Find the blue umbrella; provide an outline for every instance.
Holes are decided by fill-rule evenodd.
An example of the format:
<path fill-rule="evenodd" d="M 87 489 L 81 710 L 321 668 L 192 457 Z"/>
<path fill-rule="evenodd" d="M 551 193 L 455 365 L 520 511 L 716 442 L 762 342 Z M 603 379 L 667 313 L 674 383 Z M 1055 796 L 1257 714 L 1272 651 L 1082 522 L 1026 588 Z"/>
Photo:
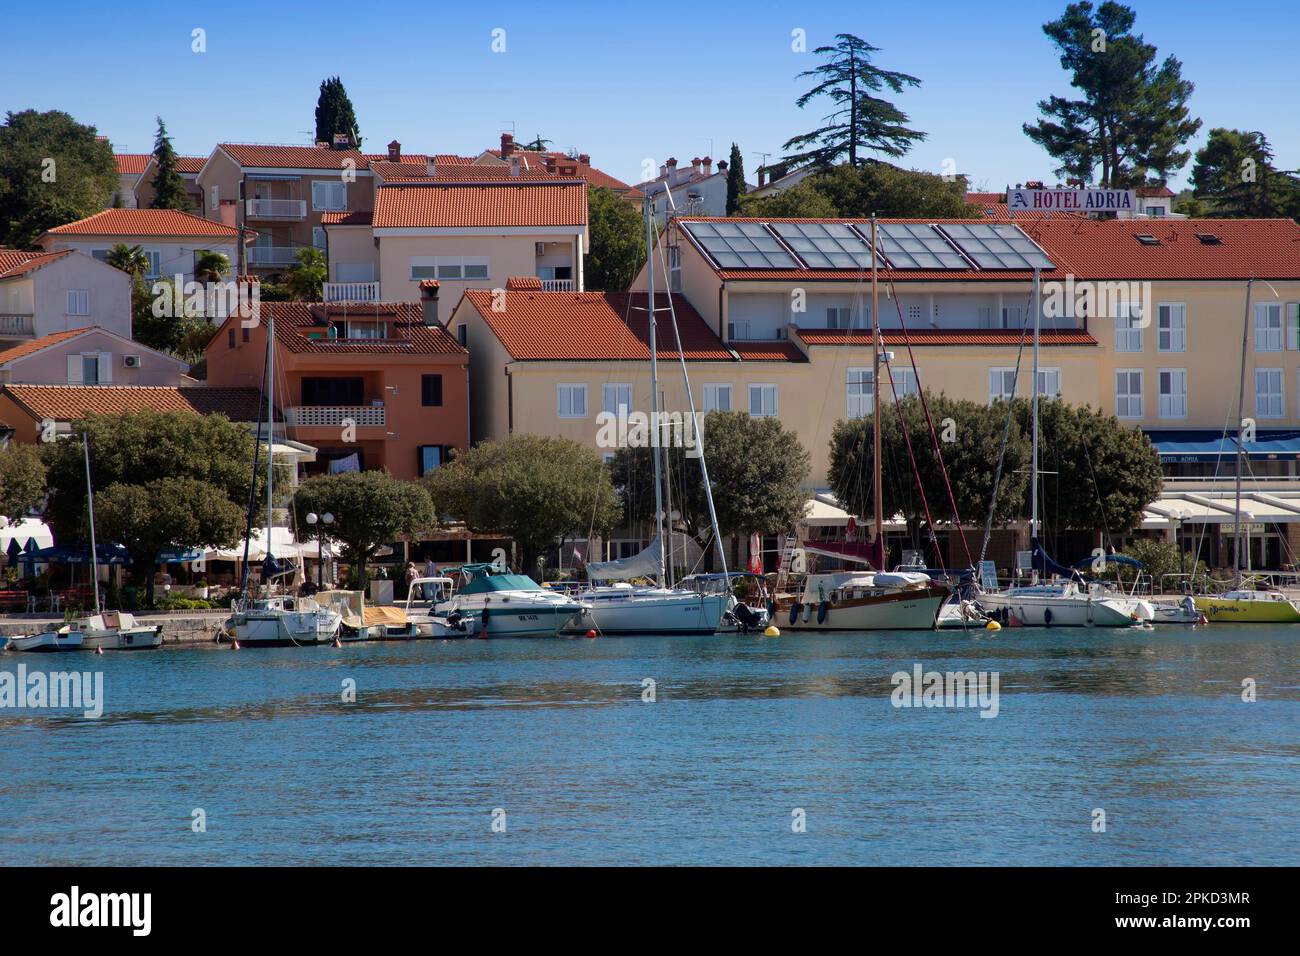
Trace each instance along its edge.
<path fill-rule="evenodd" d="M 12 566 L 17 563 L 18 557 L 22 552 L 22 547 L 18 542 L 16 538 L 11 538 L 8 548 L 6 550 L 8 557 L 8 564 Z"/>
<path fill-rule="evenodd" d="M 34 538 L 29 538 L 23 548 L 23 561 L 26 566 L 26 576 L 31 577 L 35 576 L 35 564 L 36 562 L 35 555 L 40 551 Z"/>

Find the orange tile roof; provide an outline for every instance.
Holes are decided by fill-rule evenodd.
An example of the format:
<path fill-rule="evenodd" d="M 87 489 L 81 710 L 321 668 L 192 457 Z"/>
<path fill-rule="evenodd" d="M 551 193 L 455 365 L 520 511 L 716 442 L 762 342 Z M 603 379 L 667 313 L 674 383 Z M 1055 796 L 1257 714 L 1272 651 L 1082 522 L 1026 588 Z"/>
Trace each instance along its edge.
<path fill-rule="evenodd" d="M 475 157 L 470 157 L 460 156 L 453 154 L 435 154 L 434 159 L 436 166 L 449 165 L 469 165 L 475 163 Z"/>
<path fill-rule="evenodd" d="M 399 164 L 426 166 L 430 158 L 427 154 L 409 153 L 404 152 L 400 154 Z M 367 160 L 373 165 L 376 163 L 390 163 L 389 154 L 385 152 L 383 153 L 365 153 Z"/>
<path fill-rule="evenodd" d="M 896 329 L 882 329 L 882 339 L 885 346 L 905 347 L 909 340 L 913 346 L 1018 346 L 1022 339 L 1021 329 L 950 329 L 918 328 L 905 331 Z M 870 348 L 870 332 L 862 329 L 853 330 L 792 327 L 792 332 L 809 346 L 854 346 Z M 1041 329 L 1039 342 L 1045 346 L 1094 346 L 1098 344 L 1092 334 L 1080 329 Z"/>
<path fill-rule="evenodd" d="M 266 168 L 292 168 L 341 170 L 345 159 L 352 159 L 355 169 L 367 169 L 369 161 L 366 155 L 354 149 L 340 150 L 315 146 L 237 144 L 223 143 L 218 146 L 243 167 Z"/>
<path fill-rule="evenodd" d="M 754 341 L 733 339 L 728 345 L 745 361 L 772 361 L 805 362 L 808 358 L 795 344 L 788 341 Z"/>
<path fill-rule="evenodd" d="M 274 320 L 276 341 L 292 353 L 343 354 L 466 355 L 466 351 L 444 327 L 424 325 L 422 305 L 417 302 L 353 304 L 297 302 L 260 302 L 262 321 Z M 347 319 L 383 319 L 395 325 L 396 337 L 382 340 L 348 340 L 310 339 L 305 335 L 308 330 L 325 330 L 329 323 Z M 214 336 L 209 347 L 219 349 L 216 354 L 218 360 L 224 345 L 219 334 Z"/>
<path fill-rule="evenodd" d="M 563 168 L 572 168 L 572 174 L 587 181 L 590 186 L 607 188 L 619 193 L 625 194 L 630 198 L 640 198 L 644 195 L 640 188 L 628 184 L 593 166 L 565 153 L 552 151 L 543 152 L 515 149 L 511 155 L 519 157 L 526 169 L 543 171 L 548 175 L 555 176 L 560 175 Z M 499 148 L 486 151 L 504 163 L 508 163 L 508 158 L 502 158 Z M 548 169 L 546 164 L 548 160 L 552 163 L 552 169 Z"/>
<path fill-rule="evenodd" d="M 0 367 L 10 362 L 93 331 L 93 327 L 82 327 L 74 329 L 52 333 L 45 336 L 18 344 L 0 352 Z"/>
<path fill-rule="evenodd" d="M 132 413 L 146 410 L 190 412 L 200 414 L 222 413 L 234 421 L 256 421 L 262 412 L 257 388 L 245 388 L 196 386 L 142 386 L 120 385 L 85 386 L 65 385 L 10 385 L 2 386 L 3 392 L 35 419 L 74 420 L 89 413 L 102 414 Z"/>
<path fill-rule="evenodd" d="M 504 298 L 505 311 L 494 310 L 492 290 L 469 290 L 463 294 L 515 360 L 560 361 L 632 361 L 649 359 L 649 334 L 644 294 L 622 293 L 507 291 Z M 734 361 L 734 357 L 684 297 L 672 297 L 687 360 Z M 676 358 L 678 353 L 670 325 L 665 318 L 659 323 L 658 348 L 659 358 Z M 656 309 L 669 307 L 667 294 L 656 296 Z"/>
<path fill-rule="evenodd" d="M 410 161 L 404 157 L 402 162 L 394 163 L 386 160 L 380 161 L 371 161 L 369 167 L 376 175 L 385 180 L 400 179 L 418 179 L 429 178 L 427 163 Z"/>
<path fill-rule="evenodd" d="M 19 250 L 6 247 L 0 247 L 0 273 L 4 273 L 26 262 L 31 259 L 40 257 L 47 254 L 39 251 L 31 251 Z"/>
<path fill-rule="evenodd" d="M 587 220 L 586 188 L 584 183 L 554 181 L 521 183 L 515 181 L 496 184 L 435 184 L 385 185 L 377 191 L 373 223 L 375 228 L 499 227 L 522 226 L 566 226 L 585 225 Z"/>
<path fill-rule="evenodd" d="M 70 249 L 57 252 L 32 256 L 24 261 L 14 265 L 7 269 L 3 269 L 2 263 L 0 263 L 0 281 L 19 277 L 42 267 L 47 264 L 72 254 Z"/>
<path fill-rule="evenodd" d="M 508 165 L 478 165 L 454 165 L 436 168 L 431 178 L 436 181 L 466 182 L 483 181 L 520 180 L 531 181 L 556 179 L 554 175 L 543 169 L 535 168 L 520 169 L 517 175 L 512 175 L 512 168 Z"/>
<path fill-rule="evenodd" d="M 189 213 L 176 210 L 122 208 L 105 210 L 89 217 L 50 229 L 45 235 L 125 236 L 129 237 L 150 236 L 205 237 L 238 238 L 239 229 Z"/>
<path fill-rule="evenodd" d="M 330 211 L 321 213 L 321 225 L 370 225 L 372 220 L 372 212 L 368 210 L 359 210 L 357 211 Z"/>
<path fill-rule="evenodd" d="M 140 154 L 122 153 L 115 153 L 114 158 L 118 175 L 137 175 L 142 174 L 152 156 L 151 153 Z"/>

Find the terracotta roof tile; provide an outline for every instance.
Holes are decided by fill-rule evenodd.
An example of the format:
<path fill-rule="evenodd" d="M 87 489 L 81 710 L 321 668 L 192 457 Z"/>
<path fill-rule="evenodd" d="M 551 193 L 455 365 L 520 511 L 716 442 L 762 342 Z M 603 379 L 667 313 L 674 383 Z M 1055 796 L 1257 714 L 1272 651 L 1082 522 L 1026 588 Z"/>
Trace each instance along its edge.
<path fill-rule="evenodd" d="M 378 161 L 372 160 L 369 165 L 370 170 L 384 180 L 423 179 L 429 178 L 427 163 L 411 161 L 404 157 L 402 162 L 394 163 L 386 160 Z"/>
<path fill-rule="evenodd" d="M 787 341 L 753 341 L 733 339 L 728 345 L 745 361 L 772 361 L 805 362 L 808 358 L 794 343 Z"/>
<path fill-rule="evenodd" d="M 153 155 L 149 153 L 142 154 L 120 153 L 115 153 L 114 158 L 118 175 L 139 175 L 143 172 Z"/>
<path fill-rule="evenodd" d="M 508 165 L 452 165 L 435 169 L 433 176 L 427 178 L 441 182 L 494 182 L 506 180 L 526 181 L 553 180 L 555 176 L 543 169 L 535 168 L 521 169 L 517 175 L 512 175 L 513 169 Z"/>
<path fill-rule="evenodd" d="M 902 330 L 882 329 L 882 339 L 885 346 L 905 347 L 909 339 L 913 346 L 1018 346 L 1021 341 L 1021 331 L 1017 329 L 924 329 L 908 329 L 906 335 Z M 865 330 L 795 328 L 791 331 L 809 346 L 854 346 L 870 348 L 870 332 Z M 1060 346 L 1073 345 L 1094 346 L 1099 344 L 1090 333 L 1079 329 L 1041 329 L 1039 342 L 1044 346 Z"/>
<path fill-rule="evenodd" d="M 146 236 L 160 237 L 165 236 L 238 238 L 239 232 L 237 228 L 177 210 L 120 208 L 105 210 L 89 217 L 50 229 L 45 235 L 65 236 L 70 235 L 121 236 L 131 237 Z"/>
<path fill-rule="evenodd" d="M 73 253 L 70 249 L 57 252 L 32 256 L 24 261 L 16 264 L 7 269 L 2 268 L 4 263 L 0 262 L 0 281 L 19 277 L 40 268 L 49 263 L 60 259 Z"/>
<path fill-rule="evenodd" d="M 649 332 L 644 293 L 580 293 L 525 291 L 508 291 L 504 297 L 505 311 L 494 311 L 492 290 L 470 290 L 463 293 L 515 360 L 592 361 L 649 360 Z M 687 360 L 734 361 L 734 357 L 689 303 L 678 294 L 672 298 Z M 658 351 L 661 359 L 678 357 L 670 324 L 664 318 L 659 324 Z M 656 297 L 656 309 L 669 307 L 666 293 Z"/>
<path fill-rule="evenodd" d="M 223 143 L 219 147 L 243 167 L 264 168 L 293 168 L 342 170 L 345 159 L 352 159 L 355 169 L 368 169 L 369 160 L 366 155 L 354 149 L 340 150 L 315 146 L 237 144 Z"/>
<path fill-rule="evenodd" d="M 39 338 L 20 343 L 0 352 L 0 367 L 15 360 L 93 331 L 93 327 L 82 327 L 53 333 Z"/>
<path fill-rule="evenodd" d="M 453 154 L 436 154 L 434 157 L 435 165 L 439 166 L 448 165 L 472 165 L 475 161 L 475 157 L 460 156 Z"/>
<path fill-rule="evenodd" d="M 32 259 L 46 255 L 46 252 L 19 250 L 6 247 L 0 247 L 0 275 Z"/>
<path fill-rule="evenodd" d="M 197 386 L 141 386 L 119 385 L 88 386 L 62 385 L 10 385 L 2 386 L 3 391 L 37 420 L 48 418 L 58 421 L 74 420 L 88 413 L 107 414 L 130 413 L 148 409 L 160 411 L 180 411 L 201 414 L 221 413 L 236 421 L 255 421 L 261 413 L 258 389 Z"/>
<path fill-rule="evenodd" d="M 516 182 L 494 184 L 472 185 L 459 184 L 385 185 L 377 191 L 373 223 L 375 228 L 493 227 L 498 226 L 566 226 L 585 225 L 587 220 L 586 187 L 581 182 L 531 182 L 524 184 Z"/>
<path fill-rule="evenodd" d="M 321 225 L 370 225 L 372 221 L 372 210 L 360 210 L 358 211 L 329 211 L 321 213 Z"/>
<path fill-rule="evenodd" d="M 444 327 L 424 325 L 422 305 L 415 302 L 354 304 L 295 302 L 260 302 L 261 320 L 274 319 L 277 343 L 293 353 L 352 354 L 465 355 L 466 351 Z M 337 340 L 307 338 L 308 330 L 325 331 L 329 323 L 349 319 L 381 318 L 393 324 L 397 337 L 380 340 Z M 222 336 L 218 335 L 211 340 L 216 345 Z M 234 316 L 226 322 L 236 321 Z"/>

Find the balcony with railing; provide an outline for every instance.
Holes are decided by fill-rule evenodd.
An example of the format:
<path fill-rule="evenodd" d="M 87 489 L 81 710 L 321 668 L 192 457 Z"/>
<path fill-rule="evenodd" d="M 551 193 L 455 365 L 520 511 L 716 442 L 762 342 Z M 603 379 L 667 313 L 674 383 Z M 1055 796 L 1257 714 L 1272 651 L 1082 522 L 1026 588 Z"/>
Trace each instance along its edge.
<path fill-rule="evenodd" d="M 552 291 L 571 292 L 576 290 L 576 282 L 572 279 L 541 279 L 542 291 Z"/>
<path fill-rule="evenodd" d="M 260 267 L 282 266 L 291 265 L 296 262 L 296 255 L 299 249 L 305 247 L 262 245 L 254 244 L 247 247 L 248 262 L 251 266 Z"/>
<path fill-rule="evenodd" d="M 33 337 L 33 316 L 29 314 L 8 314 L 0 313 L 0 337 Z"/>
<path fill-rule="evenodd" d="M 305 199 L 273 199 L 255 198 L 246 200 L 246 216 L 251 219 L 274 220 L 301 220 L 306 217 L 307 205 Z"/>
<path fill-rule="evenodd" d="M 325 302 L 352 303 L 380 302 L 380 283 L 376 281 L 368 282 L 328 282 L 323 284 L 323 297 Z"/>
<path fill-rule="evenodd" d="M 383 403 L 366 405 L 351 405 L 293 406 L 285 409 L 285 422 L 292 427 L 346 427 L 347 423 L 360 427 L 377 426 L 382 427 L 386 425 L 386 409 Z"/>

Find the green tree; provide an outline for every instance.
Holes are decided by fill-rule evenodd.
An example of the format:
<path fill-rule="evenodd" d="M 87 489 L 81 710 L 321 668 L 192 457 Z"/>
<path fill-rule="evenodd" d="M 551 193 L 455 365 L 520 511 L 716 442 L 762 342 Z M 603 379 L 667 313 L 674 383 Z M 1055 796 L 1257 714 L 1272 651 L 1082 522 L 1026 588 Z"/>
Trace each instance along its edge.
<path fill-rule="evenodd" d="M 154 595 L 154 574 L 158 567 L 156 559 L 160 551 L 182 551 L 192 548 L 230 548 L 241 540 L 245 522 L 244 509 L 221 493 L 220 489 L 206 482 L 186 477 L 166 477 L 140 484 L 118 482 L 94 493 L 98 540 L 120 543 L 132 556 L 132 577 L 137 586 L 143 586 L 146 606 L 152 606 Z"/>
<path fill-rule="evenodd" d="M 129 246 L 124 243 L 117 243 L 110 249 L 105 258 L 106 263 L 124 272 L 135 281 L 141 281 L 148 273 L 150 266 L 149 258 L 140 245 Z"/>
<path fill-rule="evenodd" d="M 327 281 L 328 275 L 327 261 L 323 252 L 319 249 L 312 247 L 299 248 L 295 256 L 296 262 L 285 275 L 285 285 L 296 300 L 303 301 L 320 301 L 323 293 L 323 284 Z"/>
<path fill-rule="evenodd" d="M 79 124 L 69 114 L 59 111 L 40 112 L 27 110 L 7 113 L 5 123 L 0 128 L 0 244 L 20 248 L 34 247 L 35 240 L 49 229 L 102 211 L 120 185 L 110 143 L 97 138 L 95 127 Z"/>
<path fill-rule="evenodd" d="M 1114 188 L 1141 186 L 1149 175 L 1162 181 L 1185 164 L 1191 154 L 1182 148 L 1202 124 L 1191 117 L 1187 105 L 1194 84 L 1181 78 L 1181 63 L 1171 55 L 1156 65 L 1156 48 L 1131 32 L 1137 14 L 1130 8 L 1108 0 L 1094 10 L 1092 2 L 1071 3 L 1060 18 L 1046 23 L 1042 28 L 1060 52 L 1060 62 L 1083 97 L 1075 100 L 1053 95 L 1037 104 L 1042 116 L 1035 124 L 1023 124 L 1024 133 L 1058 162 L 1057 175 L 1090 183 L 1099 170 L 1099 185 Z"/>
<path fill-rule="evenodd" d="M 440 512 L 463 520 L 472 531 L 506 534 L 512 538 L 520 550 L 523 571 L 536 575 L 542 555 L 551 545 L 570 537 L 605 531 L 617 525 L 620 515 L 619 501 L 607 468 L 589 449 L 570 439 L 517 433 L 501 440 L 483 442 L 455 457 L 424 480 Z"/>
<path fill-rule="evenodd" d="M 228 256 L 223 253 L 215 252 L 208 250 L 199 250 L 195 260 L 194 271 L 196 280 L 202 282 L 219 282 L 230 273 L 231 264 Z"/>
<path fill-rule="evenodd" d="M 745 194 L 747 187 L 744 177 L 743 157 L 737 144 L 733 142 L 731 146 L 728 163 L 727 184 L 726 215 L 734 216 L 739 213 L 741 197 Z"/>
<path fill-rule="evenodd" d="M 1190 178 L 1195 199 L 1203 201 L 1208 215 L 1230 218 L 1272 218 L 1300 216 L 1300 181 L 1294 173 L 1281 172 L 1275 168 L 1273 150 L 1262 132 L 1215 128 L 1210 131 L 1207 143 L 1196 154 Z"/>
<path fill-rule="evenodd" d="M 161 117 L 156 117 L 157 127 L 153 155 L 156 165 L 156 171 L 152 181 L 154 195 L 150 202 L 150 208 L 179 210 L 188 212 L 193 211 L 193 205 L 178 170 L 178 158 Z"/>
<path fill-rule="evenodd" d="M 333 143 L 334 134 L 339 133 L 347 135 L 353 148 L 360 148 L 362 142 L 353 105 L 339 77 L 334 75 L 321 82 L 315 114 L 315 138 L 317 142 Z"/>
<path fill-rule="evenodd" d="M 16 522 L 41 505 L 46 498 L 46 468 L 38 445 L 11 443 L 0 451 L 0 515 L 12 522 Z"/>
<path fill-rule="evenodd" d="M 811 460 L 795 433 L 784 428 L 776 418 L 752 417 L 744 413 L 713 411 L 705 417 L 703 443 L 722 536 L 734 536 L 732 566 L 736 565 L 740 539 L 753 533 L 772 534 L 792 528 L 802 517 L 809 496 L 804 488 Z M 699 458 L 680 447 L 664 448 L 665 470 L 671 484 L 673 510 L 681 515 L 675 529 L 686 533 L 708 554 L 714 542 Z M 631 446 L 617 451 L 611 464 L 611 476 L 621 499 L 625 522 L 648 523 L 655 519 L 652 448 Z"/>
<path fill-rule="evenodd" d="M 539 133 L 535 136 L 534 140 L 526 144 L 522 144 L 520 148 L 528 151 L 545 152 L 553 141 L 548 139 L 544 139 Z"/>
<path fill-rule="evenodd" d="M 643 220 L 633 205 L 607 188 L 599 187 L 588 190 L 588 212 L 589 250 L 584 261 L 584 272 L 587 289 L 614 292 L 626 290 L 636 276 L 645 260 L 645 241 Z"/>
<path fill-rule="evenodd" d="M 835 45 L 816 47 L 813 54 L 829 58 L 817 67 L 799 74 L 799 78 L 815 77 L 818 84 L 797 99 L 800 109 L 819 96 L 827 96 L 837 108 L 823 119 L 824 125 L 813 131 L 793 137 L 782 148 L 793 151 L 785 158 L 830 166 L 844 156 L 852 167 L 867 161 L 866 151 L 897 157 L 905 155 L 915 142 L 926 139 L 926 133 L 908 128 L 909 118 L 891 102 L 875 95 L 887 89 L 896 95 L 908 87 L 918 87 L 922 81 L 908 74 L 880 69 L 872 64 L 872 55 L 880 49 L 851 34 L 837 34 Z"/>
<path fill-rule="evenodd" d="M 394 478 L 385 471 L 370 470 L 317 476 L 304 481 L 294 493 L 293 504 L 298 528 L 307 528 L 306 514 L 331 514 L 334 520 L 329 526 L 329 537 L 344 544 L 343 558 L 356 566 L 356 581 L 365 583 L 367 565 L 381 546 L 435 528 L 437 521 L 428 491 L 419 484 Z"/>
<path fill-rule="evenodd" d="M 797 216 L 865 218 L 873 214 L 896 218 L 971 218 L 980 216 L 979 210 L 965 201 L 966 183 L 963 176 L 950 177 L 902 168 L 878 161 L 859 168 L 845 164 L 813 172 L 789 189 L 768 197 L 743 197 L 741 203 L 742 214 L 754 216 Z"/>

